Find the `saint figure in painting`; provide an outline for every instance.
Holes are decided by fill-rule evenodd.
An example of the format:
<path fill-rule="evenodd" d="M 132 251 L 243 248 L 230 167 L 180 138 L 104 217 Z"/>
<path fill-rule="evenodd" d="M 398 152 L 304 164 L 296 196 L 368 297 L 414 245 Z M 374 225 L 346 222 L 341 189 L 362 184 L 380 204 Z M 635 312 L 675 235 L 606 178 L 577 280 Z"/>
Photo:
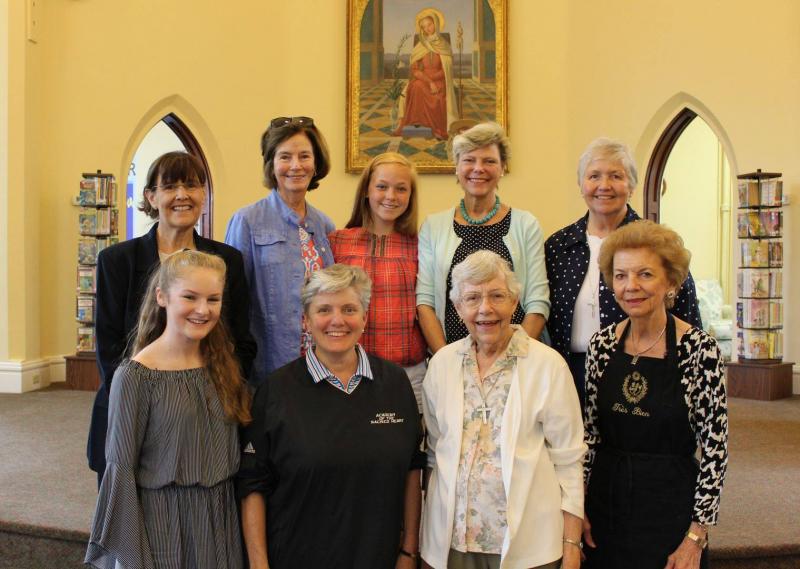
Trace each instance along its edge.
<path fill-rule="evenodd" d="M 453 57 L 450 43 L 440 33 L 444 27 L 444 16 L 440 11 L 433 8 L 425 8 L 415 16 L 415 25 L 418 41 L 412 51 L 409 63 L 409 78 L 399 102 L 399 125 L 394 134 L 401 137 L 404 126 L 429 126 L 437 139 L 447 140 L 449 125 L 457 119 L 457 111 L 453 79 Z"/>

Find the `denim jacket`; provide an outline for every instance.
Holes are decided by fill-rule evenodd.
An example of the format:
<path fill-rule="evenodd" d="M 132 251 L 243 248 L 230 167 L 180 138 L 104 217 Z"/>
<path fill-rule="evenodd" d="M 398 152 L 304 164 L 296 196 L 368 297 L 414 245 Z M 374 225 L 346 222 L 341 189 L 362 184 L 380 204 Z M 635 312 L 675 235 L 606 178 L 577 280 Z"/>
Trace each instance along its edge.
<path fill-rule="evenodd" d="M 259 347 L 253 370 L 253 378 L 257 383 L 274 370 L 299 357 L 300 353 L 302 311 L 300 295 L 304 281 L 305 271 L 298 228 L 300 224 L 299 216 L 282 199 L 274 189 L 269 196 L 236 212 L 228 224 L 225 242 L 241 250 L 250 293 L 250 320 L 251 332 Z M 313 239 L 323 265 L 328 266 L 334 262 L 327 235 L 336 228 L 330 218 L 307 203 L 307 212 L 302 224 Z"/>

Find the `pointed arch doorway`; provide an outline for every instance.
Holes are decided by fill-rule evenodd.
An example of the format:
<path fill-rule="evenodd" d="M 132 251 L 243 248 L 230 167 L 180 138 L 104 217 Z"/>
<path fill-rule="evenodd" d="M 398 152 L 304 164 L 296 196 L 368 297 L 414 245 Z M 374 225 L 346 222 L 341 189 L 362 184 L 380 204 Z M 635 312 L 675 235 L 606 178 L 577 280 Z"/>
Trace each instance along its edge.
<path fill-rule="evenodd" d="M 185 123 L 175 113 L 168 113 L 152 126 L 142 140 L 134 154 L 129 170 L 127 182 L 127 208 L 126 239 L 144 235 L 150 228 L 152 221 L 148 216 L 137 209 L 141 200 L 148 170 L 155 159 L 166 152 L 175 151 L 184 151 L 198 158 L 204 166 L 207 180 L 205 201 L 202 213 L 196 227 L 197 232 L 203 237 L 212 238 L 213 187 L 211 174 L 206 157 L 197 139 Z"/>
<path fill-rule="evenodd" d="M 644 182 L 644 215 L 648 219 L 669 225 L 681 235 L 687 248 L 692 252 L 691 268 L 695 280 L 715 280 L 720 282 L 724 299 L 732 299 L 731 280 L 731 263 L 732 259 L 731 224 L 732 179 L 730 163 L 719 137 L 704 119 L 691 109 L 683 108 L 663 131 L 651 154 Z"/>

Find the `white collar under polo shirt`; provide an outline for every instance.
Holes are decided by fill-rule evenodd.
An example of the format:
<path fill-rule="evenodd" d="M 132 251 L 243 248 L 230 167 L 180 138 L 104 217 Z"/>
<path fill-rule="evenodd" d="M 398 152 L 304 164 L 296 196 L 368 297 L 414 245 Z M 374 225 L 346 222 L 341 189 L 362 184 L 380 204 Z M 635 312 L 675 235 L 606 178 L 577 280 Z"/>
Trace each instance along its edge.
<path fill-rule="evenodd" d="M 315 384 L 317 384 L 324 380 L 348 395 L 352 393 L 360 383 L 362 378 L 366 378 L 370 380 L 374 379 L 367 355 L 362 346 L 358 343 L 355 347 L 358 358 L 358 364 L 355 372 L 348 382 L 347 388 L 345 388 L 341 380 L 328 369 L 316 356 L 313 349 L 307 350 L 305 355 L 307 367 Z"/>

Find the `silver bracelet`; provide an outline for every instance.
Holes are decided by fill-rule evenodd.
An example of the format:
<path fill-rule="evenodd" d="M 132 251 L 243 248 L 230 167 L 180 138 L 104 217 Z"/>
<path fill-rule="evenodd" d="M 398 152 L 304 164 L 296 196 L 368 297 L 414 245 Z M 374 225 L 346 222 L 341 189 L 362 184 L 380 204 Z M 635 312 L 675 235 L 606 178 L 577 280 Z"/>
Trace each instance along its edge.
<path fill-rule="evenodd" d="M 572 545 L 582 550 L 583 548 L 583 542 L 579 541 L 572 540 L 568 538 L 563 538 L 563 543 Z"/>

